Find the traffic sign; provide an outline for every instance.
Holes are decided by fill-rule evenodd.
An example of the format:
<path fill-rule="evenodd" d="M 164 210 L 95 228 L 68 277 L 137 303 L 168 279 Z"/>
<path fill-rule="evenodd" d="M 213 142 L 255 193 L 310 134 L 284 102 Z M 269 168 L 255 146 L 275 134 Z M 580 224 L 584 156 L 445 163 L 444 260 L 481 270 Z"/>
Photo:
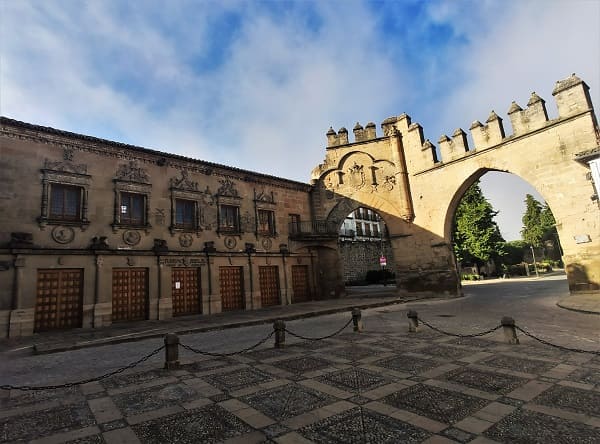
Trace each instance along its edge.
<path fill-rule="evenodd" d="M 379 260 L 380 262 L 380 266 L 385 267 L 387 264 L 387 260 L 385 256 L 381 256 Z"/>

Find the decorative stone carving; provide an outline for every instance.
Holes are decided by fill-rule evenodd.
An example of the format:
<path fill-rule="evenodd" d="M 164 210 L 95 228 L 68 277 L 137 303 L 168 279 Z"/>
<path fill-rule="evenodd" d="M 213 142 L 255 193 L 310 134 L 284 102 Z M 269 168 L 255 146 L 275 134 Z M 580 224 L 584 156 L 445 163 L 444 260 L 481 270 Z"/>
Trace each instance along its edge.
<path fill-rule="evenodd" d="M 130 266 L 135 266 L 136 264 L 136 258 L 134 257 L 127 257 L 127 265 Z"/>
<path fill-rule="evenodd" d="M 67 244 L 73 241 L 75 234 L 73 228 L 66 226 L 55 226 L 51 232 L 51 236 L 54 241 L 60 244 Z"/>
<path fill-rule="evenodd" d="M 258 202 L 270 204 L 275 204 L 274 196 L 274 192 L 267 193 L 264 189 L 261 191 L 257 192 L 255 188 L 254 193 L 254 199 L 257 203 Z"/>
<path fill-rule="evenodd" d="M 109 249 L 109 247 L 106 236 L 102 236 L 98 237 L 94 236 L 96 237 L 93 237 L 91 242 L 90 249 L 95 250 L 104 250 Z"/>
<path fill-rule="evenodd" d="M 382 185 L 387 191 L 392 191 L 392 190 L 396 184 L 396 177 L 393 175 L 389 176 L 385 176 L 384 178 L 384 181 Z"/>
<path fill-rule="evenodd" d="M 48 159 L 45 159 L 43 169 L 53 171 L 71 173 L 83 175 L 87 174 L 87 165 L 83 164 L 75 164 L 69 161 L 59 160 L 61 161 L 52 161 Z"/>
<path fill-rule="evenodd" d="M 239 198 L 239 193 L 236 188 L 234 183 L 228 179 L 218 181 L 221 185 L 217 191 L 217 196 L 230 197 Z"/>
<path fill-rule="evenodd" d="M 74 152 L 73 148 L 65 147 L 63 150 L 63 159 L 70 162 L 73 161 L 74 153 Z"/>
<path fill-rule="evenodd" d="M 26 232 L 11 232 L 11 239 L 9 243 L 9 248 L 31 248 L 33 245 L 33 237 L 32 233 Z"/>
<path fill-rule="evenodd" d="M 269 238 L 263 238 L 261 242 L 262 247 L 267 251 L 269 251 L 272 247 L 272 240 Z"/>
<path fill-rule="evenodd" d="M 224 244 L 226 248 L 231 250 L 232 249 L 236 247 L 237 243 L 236 239 L 234 237 L 228 236 L 224 238 Z"/>
<path fill-rule="evenodd" d="M 188 233 L 184 233 L 179 236 L 179 243 L 181 247 L 189 247 L 192 245 L 193 241 L 193 236 Z"/>
<path fill-rule="evenodd" d="M 171 188 L 182 190 L 191 191 L 199 191 L 199 185 L 197 181 L 192 181 L 189 177 L 189 172 L 186 170 L 181 170 L 181 178 L 174 177 L 170 179 L 170 184 Z"/>
<path fill-rule="evenodd" d="M 156 253 L 165 253 L 169 251 L 168 244 L 167 246 L 167 241 L 163 239 L 158 239 L 154 238 L 154 244 L 152 250 Z"/>
<path fill-rule="evenodd" d="M 122 237 L 124 242 L 128 245 L 133 246 L 137 245 L 140 241 L 141 240 L 141 236 L 139 232 L 135 230 L 127 230 L 123 232 L 123 236 Z"/>
<path fill-rule="evenodd" d="M 116 173 L 116 179 L 126 181 L 145 183 L 149 183 L 149 177 L 145 169 L 139 166 L 137 161 L 129 161 L 128 163 L 120 165 Z"/>
<path fill-rule="evenodd" d="M 365 184 L 365 176 L 364 169 L 363 165 L 359 165 L 355 163 L 352 167 L 348 169 L 348 181 L 350 185 L 356 189 L 362 188 Z"/>
<path fill-rule="evenodd" d="M 165 209 L 160 208 L 156 208 L 154 216 L 155 216 L 155 224 L 158 226 L 164 226 L 166 218 L 166 216 Z"/>

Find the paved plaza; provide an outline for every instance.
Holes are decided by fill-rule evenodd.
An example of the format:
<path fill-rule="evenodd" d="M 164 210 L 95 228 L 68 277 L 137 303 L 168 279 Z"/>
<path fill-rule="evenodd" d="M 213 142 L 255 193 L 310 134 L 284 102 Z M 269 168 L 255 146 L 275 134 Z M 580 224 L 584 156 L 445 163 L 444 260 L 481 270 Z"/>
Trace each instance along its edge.
<path fill-rule="evenodd" d="M 26 391 L 0 391 L 0 442 L 79 443 L 339 443 L 600 443 L 600 356 L 554 348 L 519 334 L 520 345 L 505 344 L 502 328 L 483 337 L 457 338 L 423 327 L 416 333 L 408 333 L 407 306 L 395 305 L 364 310 L 365 332 L 355 333 L 350 325 L 332 338 L 312 341 L 299 339 L 287 332 L 285 348 L 275 348 L 272 336 L 253 351 L 229 356 L 205 356 L 180 347 L 180 369 L 165 371 L 163 349 L 135 368 L 99 381 L 57 390 Z M 118 355 L 123 365 L 149 354 L 163 344 L 160 337 L 136 344 L 119 344 L 15 360 L 13 367 L 2 367 L 12 383 L 55 380 L 72 381 L 71 375 L 92 377 L 103 373 L 102 357 L 127 351 L 128 355 Z M 180 336 L 181 342 L 193 349 L 232 352 L 257 343 L 272 332 L 270 324 L 250 328 Z M 451 332 L 474 333 L 496 325 L 487 319 L 478 318 L 466 328 L 468 315 L 451 309 L 469 302 L 467 298 L 434 305 L 414 304 L 429 322 Z M 327 336 L 347 323 L 351 315 L 347 312 L 323 317 L 318 328 L 308 321 L 287 322 L 289 331 L 304 336 Z M 600 316 L 569 312 L 552 305 L 547 313 L 566 313 L 568 323 L 578 318 L 591 332 L 600 322 Z M 599 350 L 596 338 L 583 343 L 589 350 Z M 572 347 L 581 343 L 561 335 L 562 344 Z M 71 357 L 73 370 L 56 362 Z M 220 336 L 229 346 L 214 346 Z M 65 374 L 59 379 L 54 372 L 60 367 Z M 548 330 L 537 330 L 548 340 Z M 547 316 L 553 324 L 558 319 Z"/>

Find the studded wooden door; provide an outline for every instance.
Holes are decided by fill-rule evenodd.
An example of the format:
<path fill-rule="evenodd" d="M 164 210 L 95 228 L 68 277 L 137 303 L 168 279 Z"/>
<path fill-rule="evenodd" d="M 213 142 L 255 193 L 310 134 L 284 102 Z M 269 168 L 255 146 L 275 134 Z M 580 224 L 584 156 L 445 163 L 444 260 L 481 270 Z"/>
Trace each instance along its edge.
<path fill-rule="evenodd" d="M 309 283 L 308 266 L 304 265 L 292 265 L 292 283 L 293 295 L 292 302 L 304 302 L 310 300 L 310 290 Z"/>
<path fill-rule="evenodd" d="M 200 301 L 201 295 L 200 276 L 197 268 L 172 268 L 172 296 L 173 316 L 180 316 L 184 315 L 197 314 L 201 312 L 201 306 Z"/>
<path fill-rule="evenodd" d="M 277 266 L 259 266 L 259 279 L 261 298 L 261 304 L 263 307 L 277 305 L 281 304 L 280 303 L 279 272 Z"/>
<path fill-rule="evenodd" d="M 221 299 L 222 303 L 222 311 L 239 310 L 244 309 L 244 304 L 243 299 L 244 295 L 243 278 L 243 267 L 220 267 L 219 270 Z"/>
<path fill-rule="evenodd" d="M 61 270 L 38 270 L 37 277 L 37 290 L 34 323 L 34 332 L 38 332 L 59 329 L 77 328 L 82 326 L 83 279 L 83 269 L 63 269 Z"/>
<path fill-rule="evenodd" d="M 112 296 L 112 322 L 140 320 L 147 319 L 148 309 L 148 273 L 146 268 L 129 268 L 127 269 L 113 269 Z"/>

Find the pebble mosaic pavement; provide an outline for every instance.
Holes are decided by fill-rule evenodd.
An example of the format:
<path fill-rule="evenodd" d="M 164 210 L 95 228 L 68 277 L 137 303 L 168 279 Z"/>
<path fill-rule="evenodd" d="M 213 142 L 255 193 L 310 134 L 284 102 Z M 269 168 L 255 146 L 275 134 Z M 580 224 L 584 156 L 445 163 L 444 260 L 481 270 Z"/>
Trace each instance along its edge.
<path fill-rule="evenodd" d="M 347 331 L 333 338 L 290 345 L 283 349 L 266 348 L 235 356 L 205 358 L 180 349 L 181 369 L 168 371 L 162 369 L 138 370 L 74 388 L 33 392 L 0 392 L 0 442 L 73 443 L 274 443 L 285 444 L 320 443 L 550 443 L 600 443 L 600 359 L 591 354 L 567 352 L 529 342 L 519 345 L 509 345 L 496 340 L 477 338 L 454 338 L 426 330 L 418 333 L 377 334 L 373 332 L 353 333 Z"/>

